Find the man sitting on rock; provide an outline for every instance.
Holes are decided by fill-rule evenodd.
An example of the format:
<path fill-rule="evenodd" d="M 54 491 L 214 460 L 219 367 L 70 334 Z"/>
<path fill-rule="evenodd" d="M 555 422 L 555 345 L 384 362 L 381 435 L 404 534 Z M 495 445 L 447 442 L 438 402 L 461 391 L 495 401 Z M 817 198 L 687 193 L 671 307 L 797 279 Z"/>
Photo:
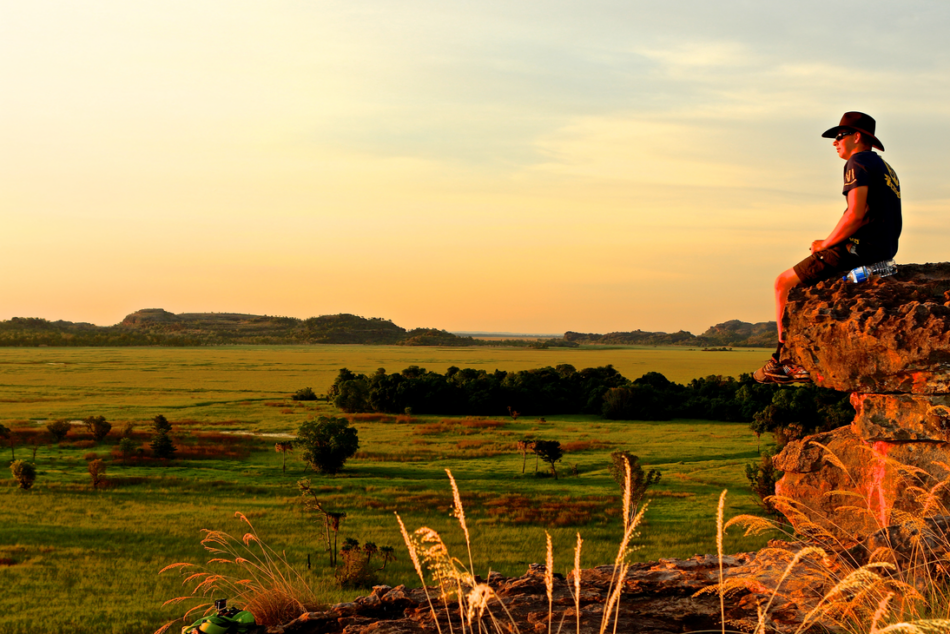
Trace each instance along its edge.
<path fill-rule="evenodd" d="M 831 138 L 840 158 L 845 159 L 843 192 L 847 200 L 847 209 L 829 236 L 823 240 L 815 240 L 810 247 L 811 255 L 779 275 L 775 282 L 775 295 L 779 345 L 767 364 L 752 374 L 756 380 L 763 383 L 811 382 L 807 370 L 784 357 L 784 336 L 782 321 L 789 291 L 798 284 L 812 285 L 824 280 L 836 278 L 859 266 L 889 260 L 896 254 L 902 226 L 900 185 L 896 173 L 872 148 L 885 150 L 875 135 L 876 120 L 864 113 L 847 111 L 842 117 L 839 124 L 823 133 L 822 137 Z"/>

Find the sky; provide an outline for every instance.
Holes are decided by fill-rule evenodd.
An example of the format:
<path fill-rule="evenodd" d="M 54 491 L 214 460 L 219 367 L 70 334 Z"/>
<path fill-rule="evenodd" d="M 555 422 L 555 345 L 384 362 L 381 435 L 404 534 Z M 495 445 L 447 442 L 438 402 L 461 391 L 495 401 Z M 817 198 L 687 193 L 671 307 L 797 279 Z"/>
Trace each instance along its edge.
<path fill-rule="evenodd" d="M 725 320 L 773 321 L 772 284 L 776 275 L 806 256 L 812 240 L 827 237 L 843 211 L 842 162 L 823 133 L 851 109 L 875 116 L 886 159 L 902 179 L 904 225 L 897 263 L 948 261 L 950 190 L 944 147 L 950 131 L 950 3 L 931 2 L 634 1 L 180 0 L 0 0 L 0 319 L 38 317 L 112 325 L 139 308 L 162 308 L 174 312 L 232 312 L 300 317 L 342 313 L 389 318 L 401 327 L 534 333 L 703 330 Z"/>

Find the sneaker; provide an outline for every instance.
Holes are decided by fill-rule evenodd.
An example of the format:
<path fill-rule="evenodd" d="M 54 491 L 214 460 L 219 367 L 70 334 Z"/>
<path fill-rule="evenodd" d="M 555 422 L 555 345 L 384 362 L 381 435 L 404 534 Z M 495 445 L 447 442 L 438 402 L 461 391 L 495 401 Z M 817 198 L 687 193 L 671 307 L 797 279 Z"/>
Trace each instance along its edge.
<path fill-rule="evenodd" d="M 781 366 L 787 382 L 802 383 L 808 383 L 812 382 L 809 372 L 801 366 L 788 361 L 782 361 Z"/>
<path fill-rule="evenodd" d="M 802 367 L 789 361 L 776 362 L 774 359 L 770 359 L 764 366 L 753 373 L 753 378 L 760 383 L 806 383 L 811 382 L 810 374 Z"/>
<path fill-rule="evenodd" d="M 752 376 L 758 383 L 789 383 L 791 380 L 785 371 L 783 365 L 770 358 L 768 362 L 762 367 L 755 371 Z"/>

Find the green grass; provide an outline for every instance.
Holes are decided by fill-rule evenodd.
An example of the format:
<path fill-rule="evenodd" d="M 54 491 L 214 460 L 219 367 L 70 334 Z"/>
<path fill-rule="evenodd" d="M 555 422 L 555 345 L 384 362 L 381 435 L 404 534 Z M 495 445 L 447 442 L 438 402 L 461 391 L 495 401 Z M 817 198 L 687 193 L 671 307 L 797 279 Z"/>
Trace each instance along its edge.
<path fill-rule="evenodd" d="M 160 607 L 164 600 L 185 593 L 176 574 L 155 574 L 170 562 L 204 562 L 208 557 L 199 544 L 202 528 L 223 530 L 240 538 L 246 527 L 233 513 L 246 513 L 263 539 L 306 575 L 327 604 L 350 599 L 361 591 L 342 591 L 333 583 L 316 522 L 302 512 L 294 482 L 308 474 L 327 508 L 347 512 L 340 535 L 396 547 L 398 560 L 380 575 L 383 583 L 417 585 L 392 512 L 398 510 L 410 530 L 426 525 L 440 532 L 455 555 L 465 552 L 461 536 L 449 514 L 453 498 L 444 470 L 451 469 L 460 486 L 471 530 L 477 571 L 521 575 L 529 563 L 544 561 L 545 529 L 552 533 L 558 572 L 569 569 L 576 532 L 584 536 L 584 567 L 612 562 L 621 532 L 619 489 L 607 471 L 609 452 L 624 448 L 638 455 L 645 466 L 662 470 L 633 558 L 643 560 L 715 552 L 715 508 L 721 489 L 729 488 L 729 514 L 757 512 L 743 475 L 743 466 L 756 458 L 756 439 L 746 425 L 704 421 L 624 422 L 565 416 L 539 420 L 499 418 L 505 424 L 492 430 L 430 416 L 410 423 L 357 421 L 362 452 L 335 478 L 304 473 L 302 463 L 289 456 L 286 475 L 270 438 L 250 439 L 247 457 L 121 464 L 108 459 L 113 488 L 92 492 L 84 455 L 108 456 L 116 438 L 110 436 L 99 447 L 43 446 L 37 453 L 38 480 L 32 491 L 17 490 L 10 478 L 0 482 L 0 557 L 15 563 L 0 566 L 0 632 L 149 632 L 185 611 L 180 606 Z M 37 425 L 12 421 L 103 414 L 110 420 L 142 420 L 163 412 L 172 421 L 193 420 L 175 427 L 180 443 L 218 446 L 225 441 L 195 432 L 243 429 L 277 432 L 294 430 L 307 417 L 333 412 L 326 403 L 292 408 L 288 395 L 302 386 L 326 389 L 317 378 L 335 374 L 335 368 L 315 372 L 318 358 L 328 367 L 333 349 L 347 357 L 335 367 L 400 369 L 414 363 L 437 370 L 459 362 L 460 351 L 448 350 L 438 363 L 407 354 L 439 356 L 444 351 L 393 348 L 353 349 L 328 346 L 323 351 L 306 348 L 156 350 L 0 350 L 0 420 L 13 427 Z M 561 479 L 535 477 L 531 458 L 524 474 L 514 442 L 526 435 L 582 444 L 558 465 Z M 566 362 L 552 351 L 505 351 L 522 356 L 519 366 L 509 357 L 484 362 L 512 369 Z M 767 538 L 728 537 L 726 549 L 732 552 L 760 548 Z M 598 360 L 573 362 L 578 367 L 613 363 L 627 376 L 636 376 L 609 354 L 582 351 Z M 684 351 L 633 351 L 679 362 Z M 693 357 L 732 360 L 732 353 L 694 353 Z M 642 369 L 673 373 L 663 364 Z M 17 458 L 29 458 L 29 448 L 19 447 Z M 353 362 L 359 352 L 369 366 Z M 305 570 L 308 553 L 314 568 Z M 569 475 L 575 463 L 580 476 Z"/>
<path fill-rule="evenodd" d="M 298 419 L 264 403 L 286 400 L 299 388 L 310 386 L 320 395 L 329 388 L 341 367 L 370 374 L 380 367 L 394 373 L 414 364 L 441 373 L 451 366 L 514 371 L 568 363 L 580 369 L 611 364 L 631 381 L 649 371 L 658 371 L 680 383 L 711 374 L 737 375 L 755 370 L 769 354 L 761 350 L 737 349 L 731 352 L 706 352 L 681 348 L 590 348 L 537 350 L 488 348 L 422 348 L 416 347 L 323 345 L 319 346 L 247 346 L 195 348 L 0 348 L 0 424 L 8 421 L 104 415 L 109 421 L 145 421 L 162 412 L 170 421 L 188 419 L 204 422 L 234 421 L 232 427 L 268 431 L 288 431 L 296 428 Z M 324 405 L 312 405 L 316 414 L 331 411 Z"/>

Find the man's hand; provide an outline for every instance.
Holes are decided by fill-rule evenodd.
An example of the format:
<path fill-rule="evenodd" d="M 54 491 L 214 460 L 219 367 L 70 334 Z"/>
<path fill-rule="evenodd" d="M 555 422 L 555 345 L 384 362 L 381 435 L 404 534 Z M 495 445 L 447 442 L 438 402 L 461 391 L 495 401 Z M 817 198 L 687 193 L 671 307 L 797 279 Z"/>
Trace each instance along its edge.
<path fill-rule="evenodd" d="M 824 244 L 824 240 L 815 240 L 812 244 L 810 249 L 812 254 L 817 253 L 825 249 Z"/>

